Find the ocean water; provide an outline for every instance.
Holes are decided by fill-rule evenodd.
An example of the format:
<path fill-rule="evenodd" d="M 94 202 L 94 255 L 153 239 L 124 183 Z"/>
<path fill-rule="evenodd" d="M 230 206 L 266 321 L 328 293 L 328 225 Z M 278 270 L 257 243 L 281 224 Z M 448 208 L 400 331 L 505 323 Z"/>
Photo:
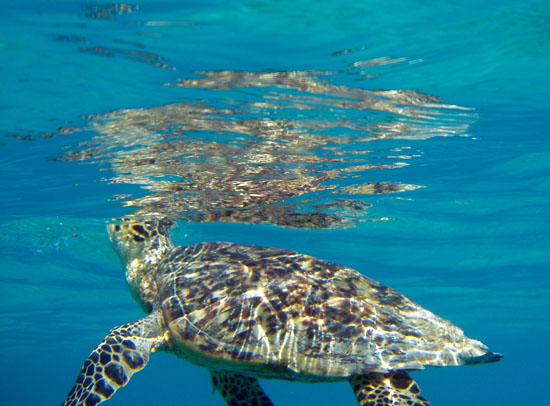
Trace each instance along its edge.
<path fill-rule="evenodd" d="M 0 33 L 0 168 L 1 174 L 0 263 L 0 385 L 3 405 L 60 405 L 89 353 L 113 327 L 143 316 L 132 299 L 104 228 L 109 219 L 131 213 L 161 213 L 178 221 L 172 237 L 177 244 L 220 239 L 292 249 L 349 266 L 403 293 L 426 308 L 450 320 L 505 357 L 499 364 L 431 369 L 413 373 L 425 397 L 436 405 L 543 405 L 550 375 L 547 368 L 550 330 L 550 6 L 547 1 L 384 1 L 143 1 L 133 4 L 27 0 L 2 2 Z M 148 365 L 109 401 L 108 405 L 224 405 L 220 396 L 212 391 L 208 372 L 165 353 L 154 353 Z M 261 383 L 276 405 L 354 405 L 356 401 L 347 383 L 319 384 L 267 381 Z"/>

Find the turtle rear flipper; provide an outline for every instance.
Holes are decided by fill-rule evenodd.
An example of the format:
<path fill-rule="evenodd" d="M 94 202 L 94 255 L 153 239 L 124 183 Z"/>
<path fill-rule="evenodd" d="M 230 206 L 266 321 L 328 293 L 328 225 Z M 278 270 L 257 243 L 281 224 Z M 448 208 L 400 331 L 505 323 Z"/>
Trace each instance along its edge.
<path fill-rule="evenodd" d="M 93 351 L 84 364 L 75 384 L 64 401 L 63 406 L 91 406 L 96 405 L 112 397 L 115 391 L 127 384 L 134 373 L 144 368 L 149 359 L 149 354 L 166 343 L 165 331 L 162 325 L 162 316 L 156 312 L 142 319 L 112 329 L 98 347 Z"/>
<path fill-rule="evenodd" d="M 402 406 L 430 406 L 430 403 L 420 395 L 420 389 L 414 380 L 404 371 L 397 371 L 386 373 L 372 373 L 351 377 L 350 383 L 356 395 L 359 406 L 385 406 L 389 405 Z"/>
<path fill-rule="evenodd" d="M 215 371 L 211 370 L 212 382 L 215 390 L 218 390 L 228 405 L 233 406 L 273 406 L 272 402 L 262 389 L 256 378 L 245 376 L 235 372 L 227 371 Z"/>

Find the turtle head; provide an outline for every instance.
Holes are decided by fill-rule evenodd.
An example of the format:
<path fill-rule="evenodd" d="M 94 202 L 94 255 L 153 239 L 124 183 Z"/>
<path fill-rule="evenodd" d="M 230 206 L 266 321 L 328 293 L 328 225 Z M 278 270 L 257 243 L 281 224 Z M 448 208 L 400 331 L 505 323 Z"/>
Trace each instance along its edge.
<path fill-rule="evenodd" d="M 119 256 L 132 292 L 145 309 L 150 311 L 154 303 L 153 298 L 157 296 L 157 289 L 155 279 L 155 271 L 158 263 L 173 247 L 169 233 L 169 227 L 173 224 L 169 220 L 153 218 L 149 218 L 145 220 L 130 218 L 123 218 L 107 226 L 107 228 L 112 245 Z"/>

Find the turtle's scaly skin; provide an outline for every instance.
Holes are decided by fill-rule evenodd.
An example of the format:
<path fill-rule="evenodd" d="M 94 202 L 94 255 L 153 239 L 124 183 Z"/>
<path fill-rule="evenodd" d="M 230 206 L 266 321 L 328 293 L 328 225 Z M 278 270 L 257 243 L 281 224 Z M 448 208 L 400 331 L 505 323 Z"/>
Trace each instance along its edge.
<path fill-rule="evenodd" d="M 458 327 L 424 309 L 394 290 L 362 275 L 355 270 L 288 250 L 222 242 L 202 243 L 174 248 L 167 233 L 169 224 L 153 220 L 141 222 L 128 221 L 108 227 L 111 239 L 121 258 L 133 293 L 150 315 L 139 321 L 113 330 L 88 359 L 64 405 L 94 405 L 110 397 L 118 387 L 125 385 L 132 373 L 144 367 L 152 350 L 164 349 L 211 370 L 214 384 L 230 406 L 273 405 L 257 382 L 256 377 L 309 381 L 349 380 L 361 406 L 404 405 L 430 406 L 406 371 L 427 367 L 498 361 L 501 355 L 487 352 L 486 347 L 478 341 L 467 338 Z"/>
<path fill-rule="evenodd" d="M 430 406 L 430 403 L 420 396 L 420 389 L 414 380 L 404 371 L 398 371 L 394 373 L 374 373 L 355 376 L 350 379 L 350 383 L 358 400 L 360 406 L 395 405 L 426 406 Z M 392 400 L 392 404 L 387 402 L 388 398 Z"/>
<path fill-rule="evenodd" d="M 111 397 L 117 389 L 127 384 L 133 374 L 144 368 L 149 359 L 149 355 L 161 346 L 166 344 L 165 330 L 161 326 L 163 321 L 157 312 L 136 322 L 128 323 L 112 330 L 98 347 L 93 351 L 84 365 L 73 387 L 65 399 L 64 405 L 76 406 L 81 405 L 95 405 Z"/>

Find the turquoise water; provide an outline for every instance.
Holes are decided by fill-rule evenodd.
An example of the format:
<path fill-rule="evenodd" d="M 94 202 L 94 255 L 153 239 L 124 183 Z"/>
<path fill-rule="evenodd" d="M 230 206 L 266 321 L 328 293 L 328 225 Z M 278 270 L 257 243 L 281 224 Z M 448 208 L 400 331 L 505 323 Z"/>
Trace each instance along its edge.
<path fill-rule="evenodd" d="M 85 2 L 4 1 L 0 26 L 1 88 L 0 110 L 1 230 L 0 302 L 2 306 L 0 379 L 5 405 L 59 404 L 72 385 L 84 359 L 112 327 L 142 316 L 129 294 L 118 261 L 107 240 L 105 224 L 111 218 L 142 208 L 164 211 L 180 219 L 173 238 L 179 244 L 208 240 L 224 240 L 289 248 L 350 266 L 404 293 L 423 306 L 448 319 L 505 357 L 499 364 L 425 370 L 414 375 L 432 405 L 492 405 L 545 404 L 550 323 L 550 204 L 550 7 L 547 1 L 498 2 L 368 1 L 146 1 L 127 7 Z M 112 406 L 162 404 L 223 405 L 220 395 L 213 394 L 207 372 L 161 352 L 110 401 Z M 260 179 L 308 179 L 315 183 L 310 189 L 270 186 L 264 193 L 260 207 L 279 207 L 298 213 L 316 212 L 342 220 L 327 227 L 281 227 L 287 215 L 256 221 L 258 213 L 238 205 L 192 208 L 198 202 L 214 205 L 236 196 L 219 190 L 230 181 L 222 178 L 209 190 L 206 181 L 228 172 L 256 180 L 243 169 L 261 169 Z M 345 383 L 309 385 L 265 380 L 263 385 L 275 404 L 354 405 L 353 394 Z M 174 209 L 173 194 L 164 192 L 185 179 L 189 207 Z M 230 222 L 203 220 L 227 208 L 236 209 Z M 139 164 L 136 157 L 156 157 L 155 164 Z M 174 144 L 184 149 L 179 155 L 165 156 Z M 268 199 L 287 188 L 294 192 L 273 201 Z M 158 198 L 154 207 L 143 204 L 151 196 Z M 173 168 L 189 170 L 187 178 Z"/>

